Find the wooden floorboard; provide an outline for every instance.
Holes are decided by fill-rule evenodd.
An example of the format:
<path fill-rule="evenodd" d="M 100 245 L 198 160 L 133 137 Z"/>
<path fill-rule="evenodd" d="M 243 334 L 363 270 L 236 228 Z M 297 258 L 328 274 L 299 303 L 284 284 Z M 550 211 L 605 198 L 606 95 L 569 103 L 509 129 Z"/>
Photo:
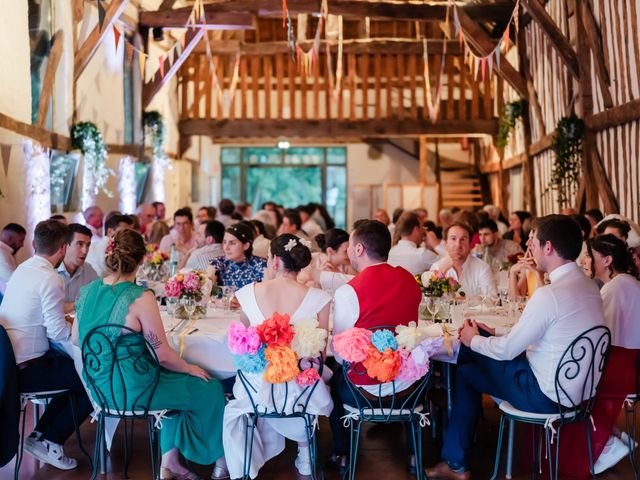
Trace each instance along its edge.
<path fill-rule="evenodd" d="M 361 440 L 361 453 L 359 457 L 357 479 L 362 480 L 408 480 L 414 478 L 406 473 L 405 464 L 404 437 L 401 425 L 366 426 L 363 430 Z M 473 479 L 490 479 L 495 455 L 499 410 L 487 398 L 484 411 L 486 418 L 480 422 L 472 463 Z M 64 480 L 89 479 L 89 465 L 87 459 L 81 455 L 73 436 L 68 442 L 67 453 L 79 460 L 79 466 L 76 470 L 64 472 L 49 466 L 41 466 L 29 455 L 25 454 L 20 474 L 20 479 Z M 150 479 L 148 444 L 145 425 L 140 423 L 135 431 L 133 456 L 129 470 L 129 479 Z M 296 478 L 293 464 L 296 450 L 294 443 L 288 443 L 285 452 L 268 463 L 260 472 L 259 480 L 288 480 Z M 121 479 L 124 460 L 122 432 L 114 441 L 114 450 L 108 460 L 108 474 L 103 479 Z M 624 459 L 612 469 L 597 478 L 604 480 L 628 480 L 633 478 L 629 459 Z M 431 440 L 430 429 L 426 430 L 424 452 L 426 465 L 432 465 L 439 461 L 440 444 Z M 328 423 L 323 419 L 320 424 L 320 440 L 319 455 L 321 462 L 329 455 L 331 448 L 331 433 Z M 519 459 L 522 454 L 520 436 L 516 436 L 513 480 L 522 480 L 532 478 L 519 464 Z M 87 421 L 81 427 L 84 444 L 93 451 L 95 426 Z M 13 478 L 13 462 L 0 469 L 0 479 Z M 194 470 L 207 479 L 212 467 L 194 466 Z M 327 471 L 324 476 L 328 480 L 338 480 L 339 476 L 335 472 Z M 27 432 L 31 431 L 31 410 L 27 414 Z M 624 416 L 620 416 L 619 427 L 623 427 Z M 504 458 L 501 472 L 504 479 Z"/>

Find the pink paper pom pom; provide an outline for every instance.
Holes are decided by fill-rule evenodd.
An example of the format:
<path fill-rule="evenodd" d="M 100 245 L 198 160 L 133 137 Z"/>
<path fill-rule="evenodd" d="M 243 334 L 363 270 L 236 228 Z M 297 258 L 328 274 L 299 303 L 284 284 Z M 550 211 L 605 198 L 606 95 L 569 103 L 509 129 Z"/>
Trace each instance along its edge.
<path fill-rule="evenodd" d="M 255 327 L 250 326 L 246 327 L 240 322 L 233 322 L 229 328 L 228 343 L 230 351 L 235 354 L 240 355 L 248 354 L 253 355 L 257 353 L 261 345 L 260 339 Z"/>
<path fill-rule="evenodd" d="M 406 350 L 400 350 L 399 352 L 401 360 L 400 370 L 396 378 L 397 380 L 413 382 L 418 380 L 424 376 L 429 370 L 429 364 L 427 363 L 423 365 L 416 365 L 410 352 Z"/>
<path fill-rule="evenodd" d="M 333 349 L 340 357 L 349 362 L 363 362 L 368 356 L 369 347 L 371 344 L 371 338 L 372 332 L 366 329 L 354 327 L 343 332 L 335 336 L 333 340 Z"/>
<path fill-rule="evenodd" d="M 320 379 L 320 375 L 319 375 L 318 371 L 313 368 L 308 368 L 303 371 L 297 374 L 296 379 L 296 383 L 300 386 L 309 386 L 313 384 Z"/>

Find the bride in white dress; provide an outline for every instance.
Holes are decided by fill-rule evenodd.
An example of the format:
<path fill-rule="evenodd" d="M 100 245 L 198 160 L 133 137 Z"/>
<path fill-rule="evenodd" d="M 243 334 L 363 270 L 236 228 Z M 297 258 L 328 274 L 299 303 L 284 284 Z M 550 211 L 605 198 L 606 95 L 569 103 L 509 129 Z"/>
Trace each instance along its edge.
<path fill-rule="evenodd" d="M 241 306 L 243 323 L 257 326 L 275 313 L 289 314 L 291 325 L 301 320 L 318 319 L 320 328 L 328 329 L 330 296 L 321 290 L 308 287 L 297 282 L 296 278 L 301 269 L 311 262 L 311 253 L 308 247 L 294 235 L 282 234 L 271 242 L 265 279 L 262 283 L 249 284 L 236 292 L 236 297 Z M 283 452 L 286 437 L 298 442 L 298 454 L 295 463 L 299 478 L 310 478 L 311 468 L 305 427 L 302 418 L 286 419 L 259 419 L 255 432 L 250 469 L 250 477 L 254 479 L 265 462 Z M 243 476 L 245 426 L 248 418 L 247 414 L 253 412 L 251 401 L 242 383 L 238 378 L 233 389 L 235 399 L 229 402 L 224 410 L 223 441 L 227 464 L 231 478 L 239 478 Z M 307 413 L 328 416 L 333 407 L 329 386 L 320 380 L 314 389 L 307 407 Z M 305 387 L 299 387 L 295 380 L 284 384 L 275 384 L 273 389 L 276 405 L 282 406 L 286 402 L 286 411 L 290 412 L 293 405 Z M 262 374 L 242 373 L 257 390 L 252 396 L 257 403 L 269 409 L 272 385 L 264 381 Z"/>

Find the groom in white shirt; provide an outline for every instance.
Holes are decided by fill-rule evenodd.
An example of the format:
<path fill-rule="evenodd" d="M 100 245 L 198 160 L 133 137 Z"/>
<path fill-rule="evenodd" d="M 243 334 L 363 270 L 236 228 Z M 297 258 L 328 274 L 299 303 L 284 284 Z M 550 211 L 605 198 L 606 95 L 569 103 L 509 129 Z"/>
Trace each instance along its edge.
<path fill-rule="evenodd" d="M 444 439 L 442 457 L 444 461 L 425 471 L 428 479 L 443 479 L 466 480 L 470 478 L 468 459 L 473 443 L 474 432 L 482 408 L 481 397 L 483 393 L 505 400 L 518 409 L 538 413 L 558 412 L 557 396 L 555 390 L 555 373 L 562 354 L 573 340 L 586 330 L 604 323 L 602 301 L 596 284 L 583 274 L 575 262 L 581 250 L 582 236 L 580 228 L 570 217 L 562 215 L 550 215 L 536 220 L 530 248 L 539 270 L 548 273 L 551 283 L 537 289 L 527 305 L 520 319 L 507 335 L 495 337 L 495 331 L 472 320 L 466 320 L 460 331 L 461 346 L 455 380 L 455 391 L 450 423 Z M 566 390 L 574 399 L 580 394 L 581 382 L 566 382 Z M 560 399 L 561 403 L 569 403 L 563 391 Z M 491 336 L 480 335 L 479 327 Z"/>

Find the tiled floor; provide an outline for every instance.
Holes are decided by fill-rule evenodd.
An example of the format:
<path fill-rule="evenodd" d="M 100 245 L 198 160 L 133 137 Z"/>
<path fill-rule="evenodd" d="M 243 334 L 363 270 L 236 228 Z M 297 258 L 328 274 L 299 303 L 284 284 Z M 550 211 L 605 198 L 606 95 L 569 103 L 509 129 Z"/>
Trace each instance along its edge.
<path fill-rule="evenodd" d="M 398 425 L 386 425 L 365 428 L 362 434 L 361 449 L 357 478 L 361 480 L 380 480 L 384 479 L 407 480 L 414 478 L 406 473 L 402 428 Z M 472 462 L 474 479 L 489 479 L 491 473 L 495 456 L 498 420 L 498 410 L 488 399 L 485 403 L 485 420 L 481 421 L 477 435 L 477 444 Z M 77 458 L 80 462 L 78 469 L 65 473 L 50 466 L 41 467 L 26 453 L 20 473 L 20 479 L 45 479 L 49 480 L 66 479 L 85 479 L 89 477 L 89 463 L 79 452 L 73 436 L 68 443 L 67 453 Z M 136 430 L 132 460 L 129 471 L 129 477 L 133 479 L 143 479 L 150 478 L 148 443 L 145 427 L 141 424 Z M 287 480 L 296 478 L 293 463 L 295 452 L 295 445 L 290 443 L 284 453 L 267 464 L 259 476 L 259 480 Z M 121 479 L 124 459 L 123 450 L 123 440 L 121 436 L 115 440 L 115 449 L 108 461 L 109 475 L 101 478 Z M 629 480 L 633 478 L 629 459 L 625 459 L 612 469 L 598 477 L 603 480 Z M 324 460 L 331 451 L 331 433 L 327 421 L 321 421 L 319 458 Z M 439 459 L 439 444 L 431 440 L 430 430 L 426 430 L 425 461 L 427 465 L 434 465 Z M 517 464 L 520 454 L 519 441 L 516 437 L 514 476 L 514 480 L 522 480 L 530 478 L 530 473 Z M 93 449 L 95 426 L 86 421 L 82 428 L 83 438 L 87 447 Z M 8 479 L 13 476 L 13 463 L 0 469 L 0 480 Z M 210 472 L 211 467 L 195 467 L 196 471 L 206 478 Z M 338 480 L 338 474 L 328 471 L 324 477 L 328 480 Z M 29 410 L 27 419 L 32 418 Z M 27 431 L 31 431 L 28 424 Z"/>

